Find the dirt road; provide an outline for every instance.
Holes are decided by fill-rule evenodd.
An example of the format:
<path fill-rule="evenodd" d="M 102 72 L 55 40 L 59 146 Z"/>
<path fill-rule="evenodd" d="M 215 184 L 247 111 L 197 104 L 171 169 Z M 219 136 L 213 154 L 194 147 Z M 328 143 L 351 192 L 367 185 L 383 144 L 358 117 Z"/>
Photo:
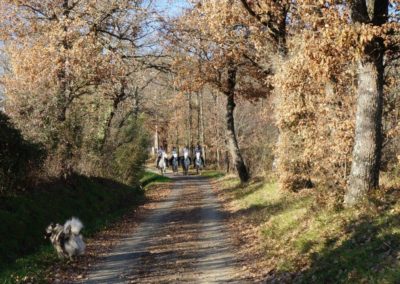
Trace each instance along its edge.
<path fill-rule="evenodd" d="M 199 176 L 170 176 L 173 180 L 173 188 L 169 196 L 159 203 L 145 219 L 130 237 L 123 239 L 107 257 L 95 266 L 81 283 L 177 283 L 181 282 L 202 283 L 214 283 L 241 282 L 238 277 L 237 266 L 229 233 L 224 223 L 224 215 L 207 179 Z"/>

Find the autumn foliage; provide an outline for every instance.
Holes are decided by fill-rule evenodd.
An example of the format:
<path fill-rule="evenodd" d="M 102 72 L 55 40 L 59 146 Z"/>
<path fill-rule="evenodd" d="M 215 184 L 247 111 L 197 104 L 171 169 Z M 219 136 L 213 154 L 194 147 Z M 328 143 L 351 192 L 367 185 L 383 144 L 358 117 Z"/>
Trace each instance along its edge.
<path fill-rule="evenodd" d="M 398 98 L 399 1 L 295 1 L 253 0 L 190 1 L 186 9 L 178 16 L 162 16 L 151 10 L 145 1 L 24 1 L 2 0 L 0 30 L 7 66 L 1 80 L 6 96 L 5 109 L 15 125 L 27 138 L 45 145 L 48 155 L 45 163 L 49 176 L 67 176 L 74 171 L 89 175 L 115 175 L 124 180 L 134 180 L 127 173 L 136 172 L 145 156 L 141 154 L 149 141 L 143 127 L 155 133 L 153 146 L 164 145 L 168 147 L 202 144 L 208 161 L 220 168 L 224 165 L 228 171 L 235 170 L 243 182 L 247 182 L 251 175 L 275 173 L 282 190 L 298 191 L 304 188 L 314 188 L 316 193 L 331 204 L 354 204 L 379 186 L 379 170 L 391 171 L 398 166 Z M 131 151 L 135 152 L 133 160 L 124 165 L 124 157 Z M 148 35 L 155 31 L 154 45 L 148 45 Z"/>
<path fill-rule="evenodd" d="M 130 149 L 131 153 L 143 152 L 143 141 L 147 141 L 139 121 L 128 108 L 134 99 L 134 89 L 142 83 L 136 76 L 139 63 L 132 58 L 136 51 L 136 39 L 141 36 L 142 20 L 148 15 L 140 6 L 141 1 L 11 1 L 0 1 L 0 38 L 4 43 L 3 47 L 7 60 L 6 72 L 2 75 L 1 80 L 6 96 L 5 109 L 15 124 L 27 138 L 45 145 L 48 153 L 45 169 L 49 177 L 67 177 L 73 172 L 89 175 L 112 176 L 124 181 L 133 180 L 125 173 L 133 171 L 121 167 L 120 155 L 126 154 L 127 144 L 132 143 L 136 146 Z M 142 156 L 134 161 L 142 164 L 146 157 Z M 134 171 L 140 172 L 140 167 L 134 166 Z"/>
<path fill-rule="evenodd" d="M 393 118 L 397 112 L 392 105 L 399 101 L 396 93 L 397 55 L 399 44 L 399 3 L 395 1 L 367 6 L 366 1 L 295 1 L 226 1 L 193 1 L 193 8 L 177 20 L 166 33 L 167 42 L 173 51 L 175 69 L 178 77 L 175 82 L 179 88 L 187 92 L 196 92 L 200 90 L 223 95 L 229 85 L 229 68 L 235 65 L 236 84 L 234 91 L 235 100 L 250 99 L 258 104 L 266 102 L 263 124 L 267 129 L 269 121 L 274 121 L 279 131 L 276 140 L 274 164 L 282 189 L 296 191 L 306 187 L 316 188 L 319 195 L 333 198 L 333 203 L 341 202 L 349 186 L 354 188 L 354 183 L 349 185 L 349 178 L 368 181 L 367 191 L 374 187 L 377 177 L 373 172 L 387 161 L 380 161 L 381 150 L 388 160 L 387 150 L 380 145 L 391 145 L 398 127 L 398 120 Z M 356 124 L 357 117 L 363 113 L 363 83 L 378 78 L 376 91 L 382 104 L 383 113 L 378 105 L 375 114 L 371 114 L 377 130 L 372 143 L 375 152 L 363 157 L 358 149 L 362 143 L 371 143 L 363 136 L 355 137 L 355 133 L 368 132 L 363 123 Z M 363 70 L 372 56 L 385 56 L 385 70 L 379 67 L 370 73 L 372 79 L 363 79 Z M 246 141 L 246 146 L 265 143 L 277 132 L 271 131 L 259 140 Z M 249 155 L 243 151 L 246 162 L 256 163 L 262 159 L 257 155 Z M 371 175 L 361 176 L 357 173 L 362 166 L 370 167 Z M 373 55 L 370 47 L 375 44 L 383 55 Z M 373 163 L 365 159 L 369 155 L 376 157 Z M 391 161 L 397 163 L 392 151 Z M 384 84 L 384 90 L 380 91 L 379 84 Z M 264 164 L 267 169 L 272 165 Z"/>

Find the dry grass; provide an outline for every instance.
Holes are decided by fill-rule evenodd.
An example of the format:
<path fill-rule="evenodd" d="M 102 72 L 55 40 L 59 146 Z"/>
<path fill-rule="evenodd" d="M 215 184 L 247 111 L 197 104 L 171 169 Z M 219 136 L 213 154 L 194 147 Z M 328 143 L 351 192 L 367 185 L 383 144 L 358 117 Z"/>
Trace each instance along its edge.
<path fill-rule="evenodd" d="M 246 272 L 254 280 L 262 280 L 267 282 L 332 283 L 393 283 L 400 280 L 400 216 L 400 192 L 391 183 L 390 189 L 378 195 L 363 208 L 340 210 L 316 206 L 313 190 L 305 190 L 298 193 L 281 192 L 276 183 L 260 178 L 243 187 L 235 177 L 228 176 L 217 181 L 215 187 L 226 209 L 230 213 L 232 228 L 236 233 Z"/>

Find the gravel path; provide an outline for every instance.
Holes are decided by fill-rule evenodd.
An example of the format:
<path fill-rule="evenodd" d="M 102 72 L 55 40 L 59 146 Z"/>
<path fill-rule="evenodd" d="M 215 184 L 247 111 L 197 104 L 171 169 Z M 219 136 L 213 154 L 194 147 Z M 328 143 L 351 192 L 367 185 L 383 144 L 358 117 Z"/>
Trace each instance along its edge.
<path fill-rule="evenodd" d="M 174 181 L 173 188 L 169 196 L 159 203 L 138 227 L 133 235 L 122 240 L 106 258 L 95 266 L 81 283 L 175 283 L 180 282 L 203 283 L 214 283 L 241 282 L 238 273 L 237 264 L 228 230 L 224 223 L 224 215 L 207 179 L 199 176 L 170 176 Z"/>

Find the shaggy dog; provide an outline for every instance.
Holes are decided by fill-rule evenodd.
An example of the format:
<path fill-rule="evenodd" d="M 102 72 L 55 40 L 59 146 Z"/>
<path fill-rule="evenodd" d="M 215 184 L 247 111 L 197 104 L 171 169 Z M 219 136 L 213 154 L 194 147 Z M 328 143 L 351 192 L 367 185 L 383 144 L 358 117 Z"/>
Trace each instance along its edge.
<path fill-rule="evenodd" d="M 64 226 L 59 224 L 54 225 L 53 223 L 49 225 L 46 229 L 46 233 L 45 237 L 49 238 L 59 257 L 64 258 L 68 257 L 72 260 L 74 256 L 81 255 L 84 253 L 85 248 L 85 244 L 81 235 L 80 232 L 83 227 L 82 222 L 77 218 L 73 217 L 64 224 Z"/>

